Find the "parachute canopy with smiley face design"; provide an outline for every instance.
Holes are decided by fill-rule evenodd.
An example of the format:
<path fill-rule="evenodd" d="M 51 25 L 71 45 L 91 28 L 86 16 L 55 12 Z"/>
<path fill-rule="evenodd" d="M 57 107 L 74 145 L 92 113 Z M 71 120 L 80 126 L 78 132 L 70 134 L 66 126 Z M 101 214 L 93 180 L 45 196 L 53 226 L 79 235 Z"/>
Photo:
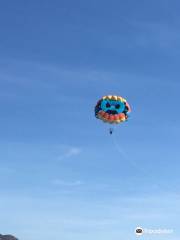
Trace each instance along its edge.
<path fill-rule="evenodd" d="M 113 124 L 118 124 L 127 120 L 131 111 L 131 109 L 129 105 L 126 100 L 123 97 L 114 95 L 109 95 L 101 98 L 97 103 L 95 107 L 95 117 L 105 122 Z"/>

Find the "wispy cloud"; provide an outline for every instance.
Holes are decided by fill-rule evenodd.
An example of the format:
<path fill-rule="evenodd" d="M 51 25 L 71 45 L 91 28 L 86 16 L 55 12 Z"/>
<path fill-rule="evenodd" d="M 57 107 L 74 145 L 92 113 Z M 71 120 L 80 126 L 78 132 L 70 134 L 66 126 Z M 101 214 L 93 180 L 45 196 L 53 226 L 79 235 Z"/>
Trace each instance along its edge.
<path fill-rule="evenodd" d="M 24 236 L 39 236 L 32 239 L 49 239 L 43 229 L 48 229 L 48 232 L 52 232 L 56 237 L 52 239 L 58 239 L 57 236 L 66 235 L 70 232 L 72 233 L 77 232 L 84 231 L 93 238 L 92 232 L 97 232 L 101 230 L 106 234 L 110 234 L 114 231 L 120 231 L 120 233 L 124 227 L 125 232 L 133 230 L 139 222 L 144 227 L 152 225 L 163 227 L 168 224 L 174 228 L 175 232 L 179 233 L 178 225 L 171 222 L 167 219 L 178 219 L 179 210 L 179 196 L 174 194 L 168 195 L 154 195 L 144 197 L 138 196 L 135 198 L 123 196 L 122 198 L 116 199 L 110 201 L 105 199 L 98 201 L 92 198 L 84 199 L 69 198 L 56 195 L 56 199 L 54 196 L 45 198 L 44 196 L 30 196 L 18 193 L 13 194 L 11 193 L 2 195 L 0 208 L 1 212 L 0 219 L 2 223 L 2 228 L 6 230 L 11 230 L 23 239 Z M 10 227 L 7 229 L 7 224 L 9 218 Z M 108 236 L 102 239 L 110 239 Z M 62 239 L 66 239 L 63 236 Z"/>
<path fill-rule="evenodd" d="M 179 45 L 180 33 L 179 28 L 175 24 L 163 23 L 156 21 L 138 21 L 135 19 L 129 21 L 129 19 L 126 19 L 127 24 L 135 30 L 134 32 L 134 36 L 133 40 L 136 45 L 143 47 L 149 47 L 150 45 L 155 46 L 162 48 L 167 51 L 170 47 L 171 51 L 175 46 Z"/>
<path fill-rule="evenodd" d="M 66 159 L 79 155 L 82 151 L 82 149 L 78 147 L 66 147 L 66 148 L 65 152 L 58 156 L 58 160 L 62 160 Z"/>
<path fill-rule="evenodd" d="M 72 187 L 83 185 L 83 182 L 79 180 L 71 181 L 67 181 L 60 179 L 54 179 L 53 181 L 52 179 L 52 184 L 57 186 Z"/>
<path fill-rule="evenodd" d="M 136 87 L 139 89 L 139 83 L 142 88 L 142 81 L 146 81 L 146 84 L 154 85 L 161 84 L 162 86 L 162 81 L 156 78 L 152 78 L 148 76 L 144 79 L 144 75 L 131 73 L 124 71 L 115 70 L 111 71 L 100 69 L 79 68 L 65 67 L 61 65 L 53 64 L 46 64 L 38 62 L 32 62 L 27 60 L 11 59 L 7 59 L 5 60 L 0 58 L 1 67 L 0 68 L 0 77 L 1 83 L 7 83 L 1 87 L 0 95 L 9 97 L 9 96 L 18 98 L 26 98 L 26 102 L 28 97 L 37 104 L 43 99 L 43 104 L 45 97 L 47 100 L 47 94 L 53 94 L 53 101 L 58 103 L 74 101 L 80 101 L 85 99 L 83 94 L 79 95 L 79 91 L 74 91 L 74 89 L 81 87 L 81 89 L 86 89 L 88 84 L 90 93 L 93 95 L 99 94 L 98 87 L 104 85 L 110 81 L 113 87 L 119 87 L 119 79 L 125 79 L 121 84 L 121 88 L 125 88 L 128 81 L 131 89 L 131 81 L 136 81 L 136 85 L 132 85 L 133 92 Z M 156 34 L 151 34 L 151 31 L 155 31 L 159 32 L 159 25 L 153 28 L 151 24 L 147 24 L 147 27 L 140 23 L 132 24 L 132 28 L 136 29 L 134 38 L 134 44 L 142 46 L 146 46 L 153 43 L 155 41 L 163 43 L 156 38 L 158 38 Z M 33 99 L 29 93 L 29 89 L 33 90 L 34 95 Z M 148 34 L 143 34 L 141 29 L 145 28 Z M 168 86 L 172 84 L 172 80 L 168 82 Z M 39 94 L 41 90 L 41 99 L 38 98 Z M 163 84 L 167 84 L 166 80 L 163 80 Z M 162 38 L 167 41 L 167 38 L 163 37 Z M 166 32 L 165 26 L 163 31 Z"/>

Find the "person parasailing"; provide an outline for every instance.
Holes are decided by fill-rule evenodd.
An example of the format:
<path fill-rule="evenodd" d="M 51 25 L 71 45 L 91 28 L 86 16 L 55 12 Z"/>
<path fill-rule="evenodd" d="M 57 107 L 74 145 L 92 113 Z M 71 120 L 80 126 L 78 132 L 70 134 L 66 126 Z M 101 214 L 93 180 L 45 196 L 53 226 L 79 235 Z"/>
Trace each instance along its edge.
<path fill-rule="evenodd" d="M 95 112 L 95 117 L 101 120 L 106 123 L 113 124 L 119 124 L 126 121 L 129 117 L 129 113 L 131 112 L 131 109 L 127 101 L 123 97 L 114 95 L 109 95 L 102 97 L 97 103 L 94 110 Z M 113 128 L 110 128 L 109 131 L 109 132 L 111 136 L 113 132 Z"/>

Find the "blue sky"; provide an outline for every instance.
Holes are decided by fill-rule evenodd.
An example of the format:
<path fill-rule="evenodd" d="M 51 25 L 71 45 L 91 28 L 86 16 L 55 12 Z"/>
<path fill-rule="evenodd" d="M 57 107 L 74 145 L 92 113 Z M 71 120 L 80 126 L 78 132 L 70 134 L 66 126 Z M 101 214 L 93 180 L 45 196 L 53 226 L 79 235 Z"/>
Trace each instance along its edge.
<path fill-rule="evenodd" d="M 117 240 L 135 238 L 134 231 L 135 227 L 175 229 L 173 235 L 145 236 L 141 239 L 162 239 L 175 240 L 179 239 L 180 229 L 178 222 L 180 213 L 179 144 L 180 127 L 179 122 L 180 113 L 178 105 L 179 99 L 180 19 L 179 12 L 180 2 L 167 0 L 137 1 L 128 0 L 122 1 L 93 0 L 61 1 L 33 0 L 28 2 L 18 0 L 0 2 L 0 111 L 1 115 L 0 134 L 0 219 L 1 233 L 11 233 L 22 239 L 30 240 L 49 239 L 57 240 L 92 239 Z M 115 128 L 114 136 L 109 136 L 107 125 L 95 119 L 93 110 L 97 100 L 105 94 L 114 94 L 121 95 L 127 99 L 132 107 L 131 120 Z"/>

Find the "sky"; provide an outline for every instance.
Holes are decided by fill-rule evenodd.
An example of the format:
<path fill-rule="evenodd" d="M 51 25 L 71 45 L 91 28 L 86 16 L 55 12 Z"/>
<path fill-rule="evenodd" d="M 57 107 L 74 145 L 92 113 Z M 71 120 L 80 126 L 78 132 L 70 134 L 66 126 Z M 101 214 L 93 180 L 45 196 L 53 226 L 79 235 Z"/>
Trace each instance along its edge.
<path fill-rule="evenodd" d="M 0 6 L 0 204 L 0 234 L 15 234 L 19 239 L 34 240 L 85 240 L 109 240 L 136 239 L 134 229 L 138 226 L 149 229 L 173 229 L 173 233 L 164 235 L 142 235 L 141 239 L 178 240 L 180 235 L 179 217 L 180 213 L 179 143 L 180 129 L 179 91 L 180 87 L 179 77 L 180 43 L 180 18 L 179 13 L 180 3 L 176 0 L 135 0 L 105 0 L 58 0 L 36 0 L 27 1 L 17 0 L 15 1 L 1 1 Z M 112 136 L 108 135 L 109 126 L 94 118 L 94 106 L 101 97 L 110 94 L 120 95 L 127 99 L 132 108 L 132 112 L 128 122 L 116 126 Z"/>

